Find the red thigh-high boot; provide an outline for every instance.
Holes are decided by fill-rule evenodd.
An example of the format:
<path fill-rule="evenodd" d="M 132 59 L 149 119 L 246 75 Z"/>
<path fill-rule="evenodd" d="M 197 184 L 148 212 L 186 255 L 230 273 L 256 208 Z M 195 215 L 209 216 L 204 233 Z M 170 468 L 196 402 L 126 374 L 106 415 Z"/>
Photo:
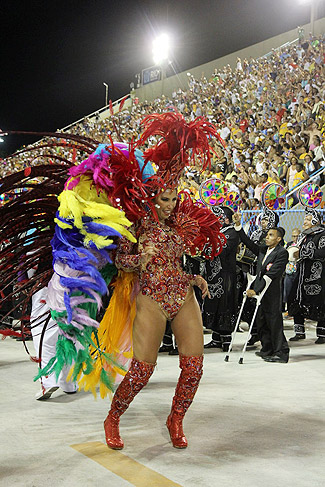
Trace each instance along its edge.
<path fill-rule="evenodd" d="M 116 391 L 114 395 L 109 413 L 104 422 L 104 427 L 107 445 L 113 449 L 122 449 L 124 445 L 119 433 L 119 423 L 120 417 L 126 410 L 134 398 L 147 383 L 155 368 L 155 364 L 140 361 L 135 358 L 133 358 L 129 369 Z"/>
<path fill-rule="evenodd" d="M 187 440 L 184 434 L 182 424 L 185 414 L 192 402 L 196 392 L 203 373 L 203 356 L 191 356 L 189 357 L 181 355 L 179 356 L 181 372 L 175 392 L 172 404 L 171 412 L 168 417 L 166 424 L 169 431 L 172 443 L 175 448 L 187 448 Z"/>

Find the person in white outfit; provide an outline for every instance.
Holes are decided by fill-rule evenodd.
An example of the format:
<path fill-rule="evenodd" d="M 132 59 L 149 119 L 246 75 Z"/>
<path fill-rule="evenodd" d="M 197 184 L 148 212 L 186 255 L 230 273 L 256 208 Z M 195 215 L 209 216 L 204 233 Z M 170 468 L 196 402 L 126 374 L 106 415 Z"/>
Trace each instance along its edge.
<path fill-rule="evenodd" d="M 47 302 L 48 287 L 44 287 L 32 296 L 32 307 L 30 319 L 34 346 L 37 358 L 39 358 L 40 350 L 40 343 L 42 332 L 44 325 L 44 316 L 49 310 L 49 306 Z M 65 393 L 70 394 L 77 392 L 77 386 L 75 382 L 68 382 L 66 379 L 71 366 L 67 366 L 62 371 L 57 379 L 54 373 L 40 379 L 41 389 L 34 397 L 38 400 L 48 400 L 57 389 L 61 388 Z M 44 368 L 56 353 L 56 345 L 58 337 L 58 326 L 54 320 L 50 318 L 45 331 L 43 338 L 41 350 L 41 367 Z"/>

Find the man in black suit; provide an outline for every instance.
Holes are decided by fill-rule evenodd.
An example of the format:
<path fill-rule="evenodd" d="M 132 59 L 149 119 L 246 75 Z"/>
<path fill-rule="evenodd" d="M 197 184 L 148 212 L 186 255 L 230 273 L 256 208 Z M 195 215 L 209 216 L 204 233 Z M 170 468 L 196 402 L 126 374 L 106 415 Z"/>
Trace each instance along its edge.
<path fill-rule="evenodd" d="M 282 278 L 284 272 L 288 261 L 288 251 L 281 246 L 285 232 L 281 227 L 276 227 L 269 229 L 266 238 L 266 245 L 258 245 L 249 238 L 242 229 L 240 223 L 241 217 L 238 213 L 233 216 L 235 228 L 244 244 L 257 256 L 257 262 L 256 277 L 247 293 L 248 298 L 260 293 L 268 283 L 268 288 L 261 302 L 256 319 L 258 332 L 262 346 L 261 351 L 255 353 L 268 362 L 274 362 L 287 363 L 289 358 L 289 347 L 283 331 L 282 304 L 282 294 L 281 290 Z"/>

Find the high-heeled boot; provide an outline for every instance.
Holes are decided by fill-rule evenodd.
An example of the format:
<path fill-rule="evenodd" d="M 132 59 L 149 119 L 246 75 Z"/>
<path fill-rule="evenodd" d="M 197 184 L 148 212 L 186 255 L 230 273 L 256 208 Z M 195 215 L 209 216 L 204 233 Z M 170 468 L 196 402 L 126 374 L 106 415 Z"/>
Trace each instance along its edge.
<path fill-rule="evenodd" d="M 180 364 L 181 372 L 175 392 L 172 404 L 171 412 L 168 417 L 166 424 L 169 431 L 172 443 L 175 448 L 187 448 L 187 440 L 184 434 L 182 422 L 186 412 L 190 406 L 193 400 L 203 373 L 203 356 L 193 356 L 189 357 L 180 355 Z"/>
<path fill-rule="evenodd" d="M 109 447 L 113 449 L 121 449 L 125 446 L 120 436 L 119 427 L 120 416 L 125 412 L 134 398 L 147 383 L 155 368 L 155 364 L 140 361 L 133 357 L 129 370 L 118 387 L 114 395 L 109 413 L 104 422 L 104 426 L 106 442 Z"/>

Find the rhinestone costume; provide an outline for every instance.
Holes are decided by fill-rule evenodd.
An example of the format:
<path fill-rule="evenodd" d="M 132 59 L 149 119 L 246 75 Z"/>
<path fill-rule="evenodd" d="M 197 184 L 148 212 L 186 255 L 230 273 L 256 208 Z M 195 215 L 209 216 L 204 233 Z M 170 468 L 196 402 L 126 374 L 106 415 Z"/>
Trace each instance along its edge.
<path fill-rule="evenodd" d="M 183 418 L 192 402 L 200 381 L 203 374 L 203 355 L 199 356 L 189 356 L 179 355 L 179 365 L 181 369 L 181 373 L 175 392 L 172 405 L 172 412 L 175 412 Z"/>
<path fill-rule="evenodd" d="M 170 415 L 168 416 L 166 424 L 169 431 L 172 443 L 175 448 L 187 448 L 187 440 L 184 434 L 182 422 L 185 415 L 192 402 L 198 388 L 203 372 L 203 356 L 186 356 L 180 355 L 179 360 L 179 364 L 181 369 L 181 373 L 176 387 Z"/>
<path fill-rule="evenodd" d="M 120 242 L 115 261 L 116 267 L 128 271 L 134 271 L 138 273 L 139 277 L 140 291 L 144 295 L 148 296 L 158 303 L 164 313 L 166 318 L 170 320 L 174 318 L 184 303 L 186 297 L 191 285 L 194 284 L 194 276 L 186 274 L 181 265 L 181 258 L 186 250 L 186 246 L 181 238 L 173 228 L 153 220 L 149 220 L 142 221 L 141 231 L 138 237 L 138 243 L 134 244 L 124 238 Z M 147 245 L 152 245 L 158 249 L 158 253 L 150 260 L 146 266 L 141 266 L 141 255 Z"/>
<path fill-rule="evenodd" d="M 120 436 L 119 425 L 120 416 L 125 412 L 134 398 L 142 389 L 146 384 L 154 371 L 155 365 L 142 361 L 140 361 L 133 357 L 128 371 L 115 393 L 113 398 L 110 411 L 104 423 L 106 442 L 109 447 L 113 449 L 122 449 L 124 445 L 123 441 Z"/>
<path fill-rule="evenodd" d="M 133 357 L 128 371 L 118 388 L 115 394 L 112 402 L 110 414 L 112 415 L 114 419 L 118 419 L 126 410 L 134 398 L 148 382 L 155 369 L 155 364 L 148 363 L 143 361 L 140 361 Z"/>

